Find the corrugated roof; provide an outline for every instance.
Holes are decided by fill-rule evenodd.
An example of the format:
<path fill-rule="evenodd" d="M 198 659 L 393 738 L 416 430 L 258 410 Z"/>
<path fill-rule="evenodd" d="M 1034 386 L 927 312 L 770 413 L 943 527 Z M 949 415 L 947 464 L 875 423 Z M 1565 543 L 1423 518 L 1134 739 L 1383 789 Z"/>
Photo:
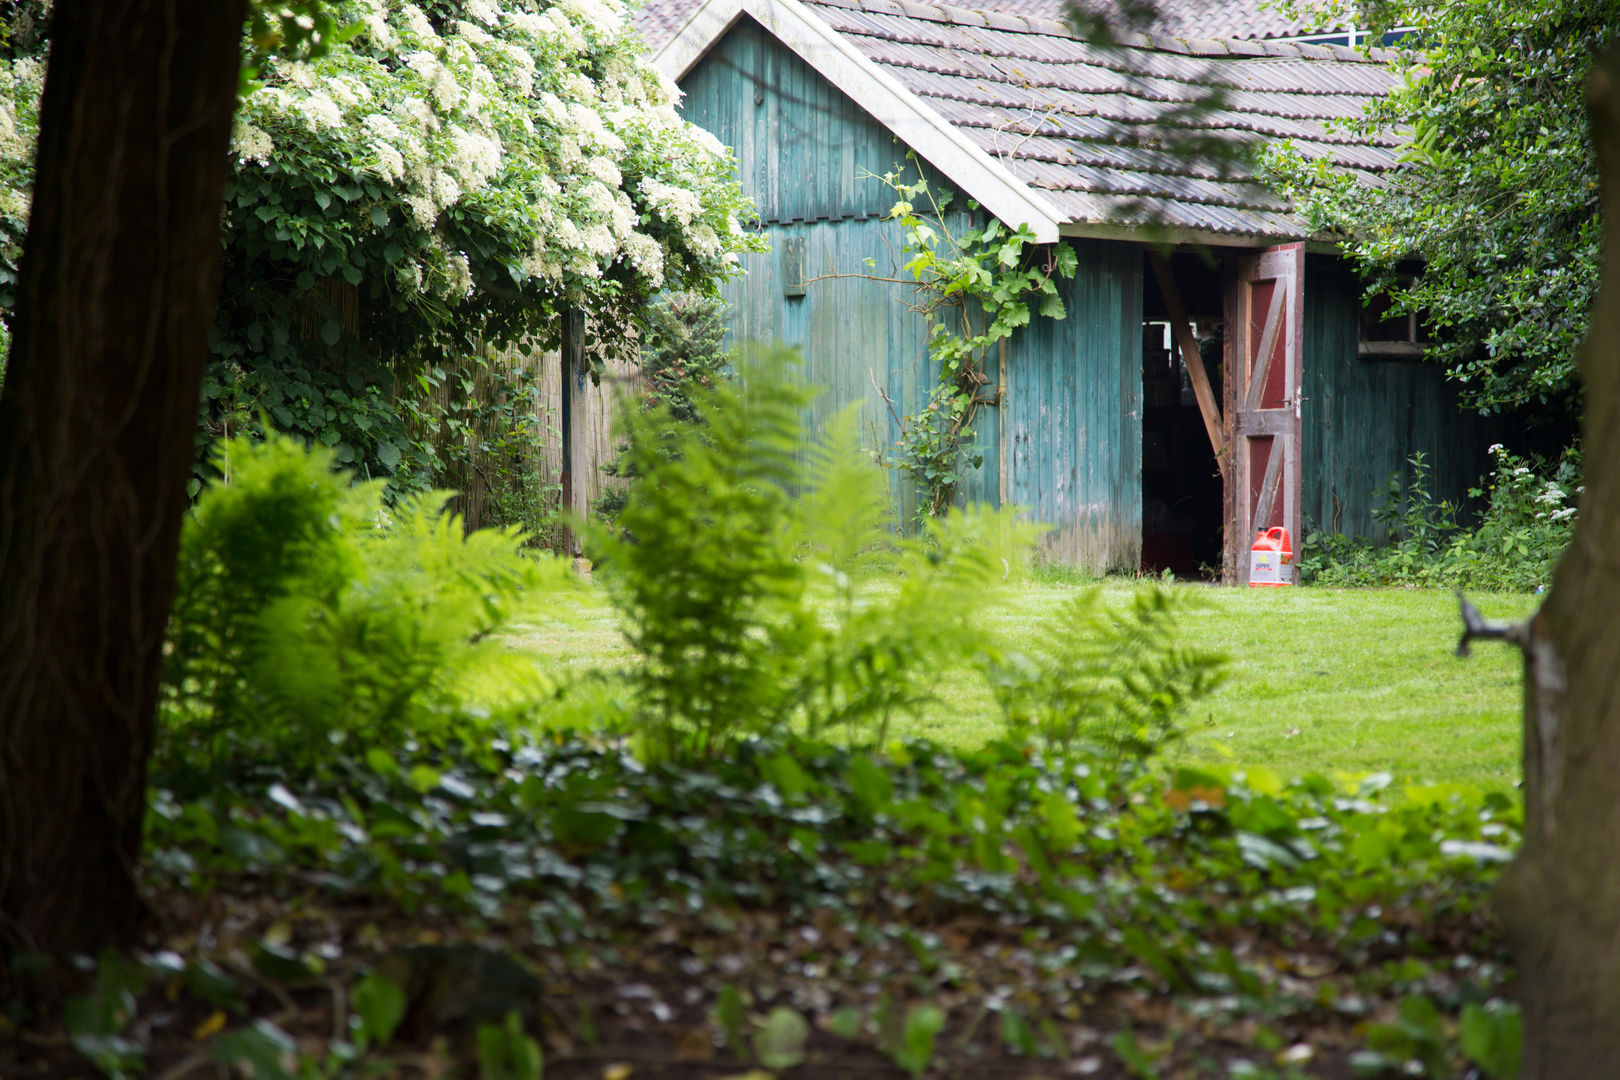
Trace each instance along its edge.
<path fill-rule="evenodd" d="M 1130 35 L 1112 47 L 1081 41 L 1065 23 L 896 0 L 802 0 L 804 7 L 1006 169 L 1068 216 L 1069 225 L 1162 226 L 1237 237 L 1298 238 L 1307 229 L 1282 200 L 1255 182 L 1246 157 L 1231 151 L 1261 140 L 1289 139 L 1311 159 L 1328 161 L 1376 187 L 1396 164 L 1397 137 L 1356 135 L 1343 124 L 1391 89 L 1397 78 L 1384 63 L 1349 48 L 1298 43 L 1186 40 Z"/>
<path fill-rule="evenodd" d="M 1305 20 L 1291 18 L 1262 4 L 1261 0 L 1162 0 L 1143 30 L 1153 36 L 1207 39 L 1214 38 L 1262 39 L 1291 37 L 1321 31 Z M 655 51 L 672 36 L 703 0 L 646 0 L 631 17 L 650 48 Z M 1066 21 L 1072 0 L 996 0 L 993 11 L 1004 15 L 1056 22 Z M 971 8 L 982 5 L 983 0 L 969 0 L 961 6 Z M 1102 6 L 1100 13 L 1107 15 L 1108 7 Z"/>

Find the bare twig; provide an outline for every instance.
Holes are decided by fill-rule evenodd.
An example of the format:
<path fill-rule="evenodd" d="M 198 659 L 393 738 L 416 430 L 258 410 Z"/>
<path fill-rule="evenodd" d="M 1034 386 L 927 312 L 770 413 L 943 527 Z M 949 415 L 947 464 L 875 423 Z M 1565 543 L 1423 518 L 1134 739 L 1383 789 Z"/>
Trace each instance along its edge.
<path fill-rule="evenodd" d="M 1523 650 L 1530 646 L 1530 622 L 1495 624 L 1487 622 L 1475 607 L 1466 598 L 1460 589 L 1457 594 L 1464 629 L 1456 649 L 1456 656 L 1465 657 L 1471 655 L 1470 642 L 1474 640 L 1504 640 Z"/>

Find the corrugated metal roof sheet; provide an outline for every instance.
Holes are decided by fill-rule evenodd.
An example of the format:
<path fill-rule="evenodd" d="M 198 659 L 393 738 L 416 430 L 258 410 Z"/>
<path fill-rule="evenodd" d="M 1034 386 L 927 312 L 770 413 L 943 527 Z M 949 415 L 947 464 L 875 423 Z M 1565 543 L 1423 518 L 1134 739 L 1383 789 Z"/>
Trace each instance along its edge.
<path fill-rule="evenodd" d="M 1161 0 L 1147 29 L 1150 34 L 1172 38 L 1211 39 L 1264 39 L 1294 36 L 1315 31 L 1306 21 L 1292 18 L 1262 5 L 1261 0 Z M 655 51 L 677 31 L 702 0 L 645 0 L 631 17 L 650 48 Z M 995 11 L 983 13 L 993 23 L 1064 22 L 1072 0 L 995 0 Z M 1235 51 L 1246 46 L 1242 41 L 1229 46 Z M 985 0 L 969 0 L 965 7 Z"/>
<path fill-rule="evenodd" d="M 1307 230 L 1282 201 L 1256 183 L 1247 154 L 1238 151 L 1270 140 L 1289 139 L 1310 158 L 1328 161 L 1376 187 L 1395 166 L 1396 133 L 1362 134 L 1346 124 L 1394 86 L 1397 77 L 1380 61 L 1348 48 L 1297 43 L 1175 40 L 1128 34 L 1117 47 L 1084 42 L 1060 22 L 927 5 L 910 0 L 803 0 L 804 6 L 1021 180 L 1042 193 L 1075 224 L 1154 225 L 1257 238 L 1300 237 Z"/>

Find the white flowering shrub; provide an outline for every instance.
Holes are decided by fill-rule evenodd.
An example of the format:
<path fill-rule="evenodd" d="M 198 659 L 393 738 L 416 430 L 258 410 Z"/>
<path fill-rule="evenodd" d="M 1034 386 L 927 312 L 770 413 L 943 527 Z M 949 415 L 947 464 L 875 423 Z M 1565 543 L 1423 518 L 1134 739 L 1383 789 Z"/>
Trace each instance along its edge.
<path fill-rule="evenodd" d="M 8 320 L 3 317 L 14 305 L 18 266 L 28 218 L 33 170 L 32 164 L 44 70 L 44 64 L 38 59 L 26 58 L 13 61 L 0 61 L 0 381 L 3 381 L 10 340 Z"/>
<path fill-rule="evenodd" d="M 621 0 L 424 0 L 337 0 L 329 8 L 353 33 L 314 59 L 268 58 L 240 104 L 232 143 L 235 166 L 224 209 L 225 269 L 205 405 L 216 435 L 266 413 L 277 426 L 335 447 L 338 459 L 380 475 L 409 473 L 423 442 L 401 402 L 411 394 L 441 386 L 475 341 L 552 343 L 565 308 L 584 309 L 598 326 L 625 326 L 641 319 L 646 300 L 665 287 L 709 291 L 734 268 L 737 252 L 761 246 L 740 222 L 750 215 L 725 148 L 674 113 L 678 89 L 642 61 Z M 32 70 L 16 63 L 0 73 L 8 124 L 31 139 Z M 28 149 L 6 145 L 0 167 L 20 170 L 7 195 L 25 200 Z M 10 206 L 0 205 L 0 228 L 11 222 Z"/>

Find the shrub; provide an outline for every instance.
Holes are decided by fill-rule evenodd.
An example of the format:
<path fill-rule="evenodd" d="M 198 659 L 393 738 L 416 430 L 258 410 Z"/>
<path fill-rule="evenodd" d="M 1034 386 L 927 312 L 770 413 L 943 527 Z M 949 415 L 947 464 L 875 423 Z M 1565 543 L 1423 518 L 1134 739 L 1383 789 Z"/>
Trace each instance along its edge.
<path fill-rule="evenodd" d="M 530 664 L 509 653 L 492 637 L 542 588 L 559 588 L 567 573 L 553 560 L 520 554 L 521 534 L 514 530 L 482 530 L 465 536 L 459 518 L 443 511 L 451 492 L 435 492 L 385 509 L 380 482 L 357 484 L 333 469 L 332 452 L 274 434 L 261 444 L 239 439 L 222 444 L 220 467 L 230 479 L 205 490 L 183 532 L 164 684 L 165 754 L 203 768 L 267 762 L 296 770 L 347 745 L 351 755 L 372 746 L 443 742 L 481 724 L 489 715 L 533 703 L 549 686 Z"/>
<path fill-rule="evenodd" d="M 1574 530 L 1580 471 L 1579 449 L 1569 450 L 1552 466 L 1518 456 L 1499 444 L 1489 448 L 1495 462 L 1489 484 L 1469 490 L 1470 498 L 1488 498 L 1484 512 L 1472 527 L 1459 523 L 1459 507 L 1432 497 L 1428 465 L 1421 453 L 1408 459 L 1409 475 L 1391 474 L 1377 519 L 1389 530 L 1390 540 L 1383 545 L 1316 531 L 1305 538 L 1300 562 L 1303 581 L 1334 586 L 1397 585 L 1438 585 L 1472 589 L 1530 591 L 1546 585 Z"/>

